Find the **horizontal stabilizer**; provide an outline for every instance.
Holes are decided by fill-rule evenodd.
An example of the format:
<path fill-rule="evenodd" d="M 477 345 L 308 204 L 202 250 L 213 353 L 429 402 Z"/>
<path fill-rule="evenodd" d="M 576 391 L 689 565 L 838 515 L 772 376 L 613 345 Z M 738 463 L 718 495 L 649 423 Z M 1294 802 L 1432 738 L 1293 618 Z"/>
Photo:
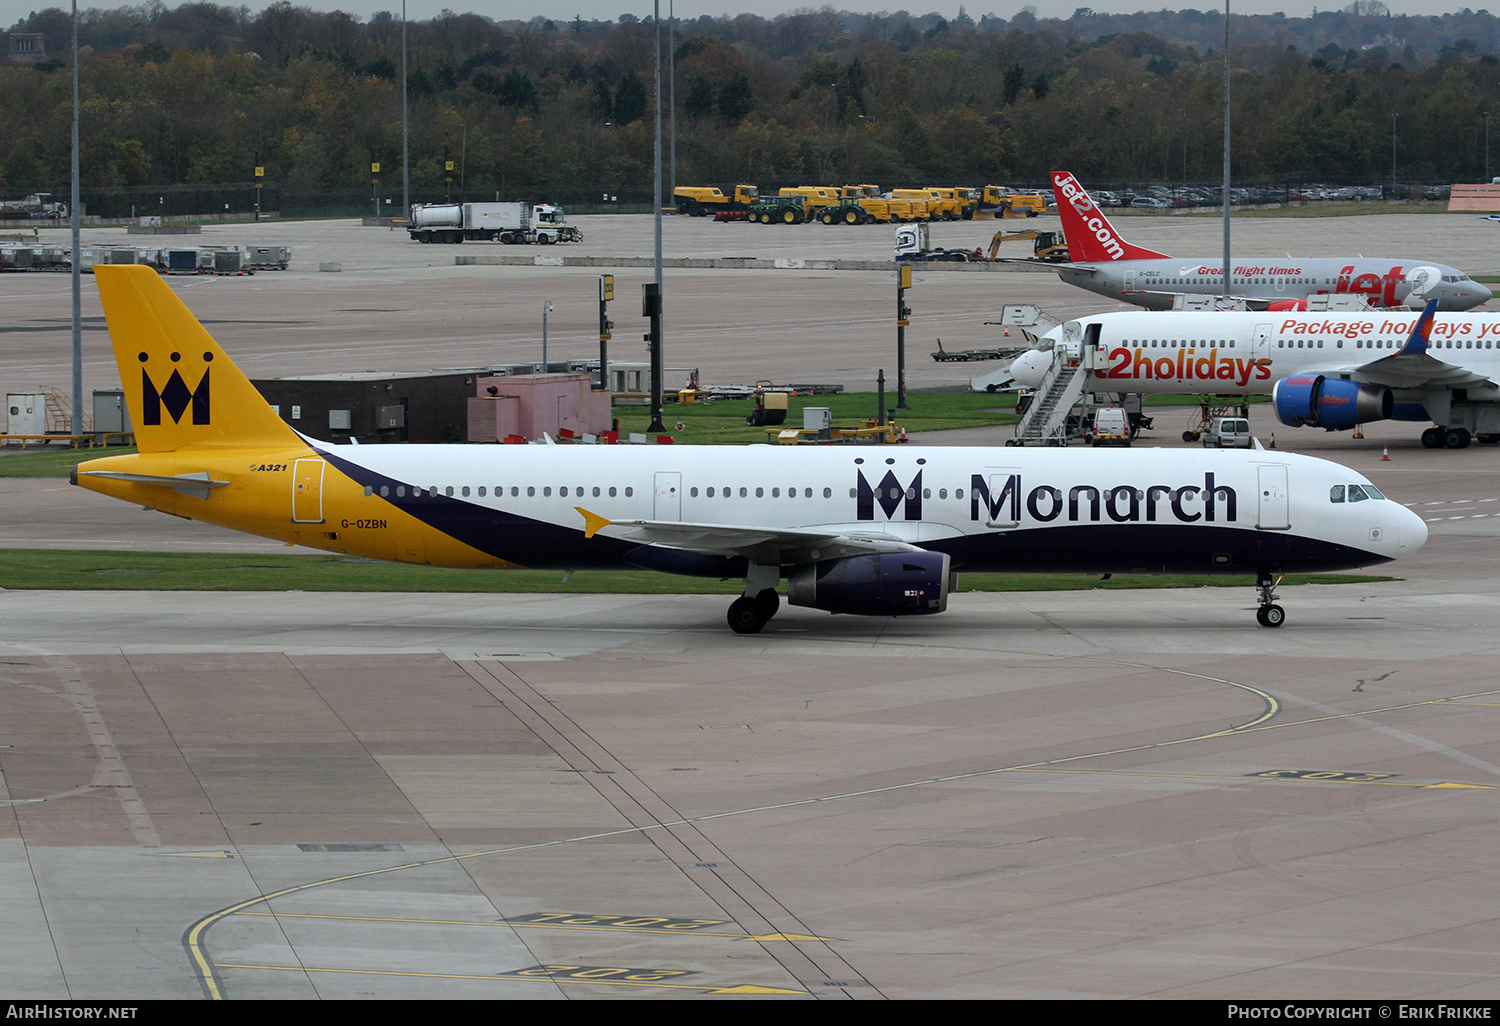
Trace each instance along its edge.
<path fill-rule="evenodd" d="M 77 484 L 76 477 L 87 476 L 169 488 L 175 491 L 206 500 L 211 490 L 229 485 L 228 481 L 212 480 L 207 472 L 185 474 L 172 476 L 143 474 L 108 471 L 75 471 L 73 484 Z"/>

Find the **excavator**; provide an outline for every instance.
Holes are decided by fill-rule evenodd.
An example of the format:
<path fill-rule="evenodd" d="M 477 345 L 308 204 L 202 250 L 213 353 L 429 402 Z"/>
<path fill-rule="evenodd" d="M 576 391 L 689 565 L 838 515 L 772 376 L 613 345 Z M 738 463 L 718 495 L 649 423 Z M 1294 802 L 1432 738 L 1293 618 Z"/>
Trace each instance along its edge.
<path fill-rule="evenodd" d="M 1068 246 L 1059 232 L 1032 230 L 1008 232 L 1002 230 L 996 232 L 990 244 L 986 260 L 992 262 L 999 260 L 998 253 L 1002 242 L 1034 240 L 1034 254 L 1033 259 L 1052 263 L 1070 262 Z"/>

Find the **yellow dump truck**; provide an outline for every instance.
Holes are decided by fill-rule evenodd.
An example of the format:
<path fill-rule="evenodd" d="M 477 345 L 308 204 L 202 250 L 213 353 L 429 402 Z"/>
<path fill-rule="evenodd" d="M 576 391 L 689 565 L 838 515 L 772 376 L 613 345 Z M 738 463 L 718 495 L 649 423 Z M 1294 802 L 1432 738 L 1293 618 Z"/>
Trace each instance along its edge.
<path fill-rule="evenodd" d="M 986 185 L 983 190 L 978 209 L 982 215 L 1011 218 L 1034 217 L 1046 212 L 1046 198 L 1039 194 L 1029 194 L 1019 193 L 1004 186 L 994 185 Z"/>
<path fill-rule="evenodd" d="M 918 215 L 918 219 L 935 220 L 957 220 L 962 217 L 961 202 L 951 194 L 953 190 L 946 190 L 950 194 L 944 195 L 945 190 L 939 188 L 930 188 L 916 189 L 892 189 L 890 195 L 892 199 L 912 201 L 914 211 L 920 205 L 926 217 Z"/>
<path fill-rule="evenodd" d="M 674 191 L 674 202 L 679 214 L 691 216 L 708 216 L 723 212 L 744 212 L 759 199 L 758 187 L 742 184 L 736 186 L 732 196 L 726 194 L 716 187 L 699 187 L 679 186 Z"/>
<path fill-rule="evenodd" d="M 965 187 L 935 187 L 929 186 L 925 189 L 940 194 L 943 198 L 951 200 L 957 204 L 960 215 L 964 220 L 972 219 L 980 207 L 981 198 L 978 190 Z"/>

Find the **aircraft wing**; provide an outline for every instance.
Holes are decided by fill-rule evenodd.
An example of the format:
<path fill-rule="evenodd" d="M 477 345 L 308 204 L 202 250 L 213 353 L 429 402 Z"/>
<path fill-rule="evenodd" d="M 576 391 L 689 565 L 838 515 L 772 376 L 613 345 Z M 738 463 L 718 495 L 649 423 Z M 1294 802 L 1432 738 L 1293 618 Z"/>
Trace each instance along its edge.
<path fill-rule="evenodd" d="M 602 536 L 710 555 L 739 556 L 764 565 L 813 562 L 859 554 L 922 551 L 918 546 L 879 531 L 859 532 L 827 531 L 646 520 L 613 521 L 580 507 L 574 507 L 585 518 L 585 537 Z"/>
<path fill-rule="evenodd" d="M 1179 291 L 1143 289 L 1121 291 L 1120 296 L 1157 296 L 1174 300 L 1179 296 L 1201 297 L 1212 304 L 1215 309 L 1258 311 L 1267 309 L 1272 303 L 1282 301 L 1263 297 L 1255 297 L 1236 295 L 1230 295 L 1227 299 L 1220 294 L 1186 293 Z"/>
<path fill-rule="evenodd" d="M 1496 387 L 1496 383 L 1487 377 L 1460 366 L 1442 361 L 1429 354 L 1429 341 L 1437 300 L 1431 300 L 1414 326 L 1406 344 L 1397 352 L 1364 364 L 1350 367 L 1340 373 L 1348 373 L 1352 380 L 1397 389 L 1439 389 Z"/>

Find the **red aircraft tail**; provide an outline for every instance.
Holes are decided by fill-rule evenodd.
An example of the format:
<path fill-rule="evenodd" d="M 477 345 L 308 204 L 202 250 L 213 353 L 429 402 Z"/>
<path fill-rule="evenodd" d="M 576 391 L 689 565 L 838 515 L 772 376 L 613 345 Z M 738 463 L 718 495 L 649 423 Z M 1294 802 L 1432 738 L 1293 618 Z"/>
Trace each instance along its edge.
<path fill-rule="evenodd" d="M 1169 255 L 1134 246 L 1126 242 L 1070 172 L 1054 171 L 1050 175 L 1071 261 L 1076 262 L 1105 262 L 1135 259 L 1169 259 Z"/>

